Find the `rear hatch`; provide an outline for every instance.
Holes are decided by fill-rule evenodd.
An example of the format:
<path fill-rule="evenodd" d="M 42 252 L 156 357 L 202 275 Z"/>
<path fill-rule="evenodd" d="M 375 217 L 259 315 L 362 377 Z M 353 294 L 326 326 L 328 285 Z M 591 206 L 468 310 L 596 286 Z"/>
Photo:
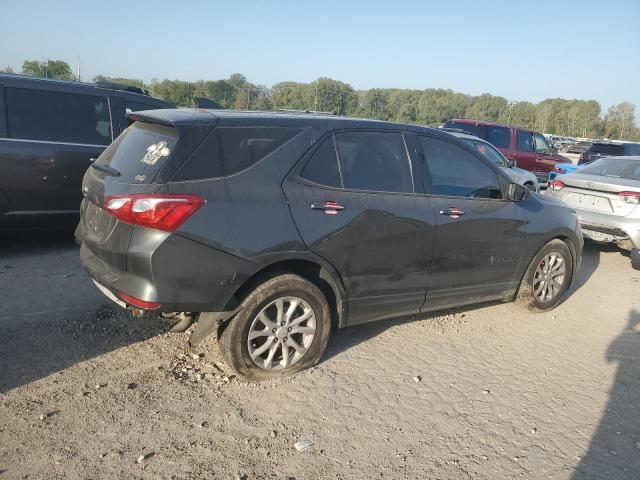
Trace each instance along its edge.
<path fill-rule="evenodd" d="M 82 188 L 84 199 L 81 206 L 81 217 L 76 236 L 93 255 L 116 271 L 126 272 L 126 254 L 134 227 L 119 221 L 103 208 L 106 198 L 112 195 L 161 192 L 166 183 L 182 164 L 214 128 L 217 118 L 209 112 L 172 110 L 155 110 L 128 115 L 135 122 L 114 141 L 85 173 Z"/>

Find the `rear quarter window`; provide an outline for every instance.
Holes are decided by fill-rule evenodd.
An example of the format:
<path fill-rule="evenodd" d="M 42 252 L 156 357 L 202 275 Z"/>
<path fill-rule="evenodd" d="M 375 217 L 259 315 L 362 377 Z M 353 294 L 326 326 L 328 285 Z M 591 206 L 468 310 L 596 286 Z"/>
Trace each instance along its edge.
<path fill-rule="evenodd" d="M 216 127 L 193 155 L 177 173 L 173 180 L 193 180 L 228 176 L 239 172 L 253 165 L 270 154 L 296 136 L 303 129 L 286 127 Z"/>
<path fill-rule="evenodd" d="M 486 137 L 482 137 L 490 143 L 499 148 L 509 148 L 510 142 L 510 129 L 505 127 L 496 126 L 489 125 L 487 128 L 487 133 Z"/>

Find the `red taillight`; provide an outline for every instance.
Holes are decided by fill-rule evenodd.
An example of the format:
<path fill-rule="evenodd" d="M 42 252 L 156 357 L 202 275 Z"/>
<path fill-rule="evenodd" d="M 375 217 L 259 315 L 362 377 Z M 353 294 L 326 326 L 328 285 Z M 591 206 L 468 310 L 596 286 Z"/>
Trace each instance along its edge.
<path fill-rule="evenodd" d="M 564 174 L 565 172 L 561 169 L 555 166 L 554 167 L 552 171 L 556 173 Z"/>
<path fill-rule="evenodd" d="M 205 203 L 204 199 L 195 195 L 151 194 L 134 194 L 130 195 L 115 195 L 109 196 L 105 199 L 104 208 L 121 221 L 139 226 L 171 232 L 175 231 L 182 224 Z"/>
<path fill-rule="evenodd" d="M 159 308 L 162 304 L 155 302 L 148 302 L 126 294 L 118 291 L 118 296 L 126 303 L 133 306 L 143 309 L 150 310 L 154 310 Z"/>
<path fill-rule="evenodd" d="M 549 188 L 556 191 L 560 190 L 566 186 L 566 184 L 565 183 L 561 181 L 556 179 L 557 180 L 554 180 L 550 183 Z"/>
<path fill-rule="evenodd" d="M 625 202 L 633 204 L 640 204 L 640 192 L 621 192 L 617 194 L 625 201 Z"/>

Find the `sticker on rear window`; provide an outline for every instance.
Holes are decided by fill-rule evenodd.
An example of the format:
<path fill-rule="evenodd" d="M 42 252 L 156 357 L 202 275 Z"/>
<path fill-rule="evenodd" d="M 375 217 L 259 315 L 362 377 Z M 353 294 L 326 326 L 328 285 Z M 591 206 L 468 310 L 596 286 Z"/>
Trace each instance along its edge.
<path fill-rule="evenodd" d="M 151 145 L 147 148 L 147 152 L 141 161 L 149 165 L 155 165 L 161 157 L 166 157 L 170 155 L 170 150 L 167 146 L 167 141 L 161 141 Z"/>

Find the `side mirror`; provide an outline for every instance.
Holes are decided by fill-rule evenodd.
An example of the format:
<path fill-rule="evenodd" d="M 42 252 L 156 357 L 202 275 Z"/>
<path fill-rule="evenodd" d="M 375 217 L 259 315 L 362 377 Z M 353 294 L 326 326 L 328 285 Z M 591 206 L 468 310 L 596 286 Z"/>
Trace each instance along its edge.
<path fill-rule="evenodd" d="M 512 168 L 517 166 L 517 163 L 515 159 L 508 159 L 507 162 L 507 166 L 508 168 Z"/>
<path fill-rule="evenodd" d="M 520 201 L 524 199 L 528 193 L 529 189 L 520 184 L 514 183 L 510 183 L 508 189 L 508 200 L 515 201 Z"/>

